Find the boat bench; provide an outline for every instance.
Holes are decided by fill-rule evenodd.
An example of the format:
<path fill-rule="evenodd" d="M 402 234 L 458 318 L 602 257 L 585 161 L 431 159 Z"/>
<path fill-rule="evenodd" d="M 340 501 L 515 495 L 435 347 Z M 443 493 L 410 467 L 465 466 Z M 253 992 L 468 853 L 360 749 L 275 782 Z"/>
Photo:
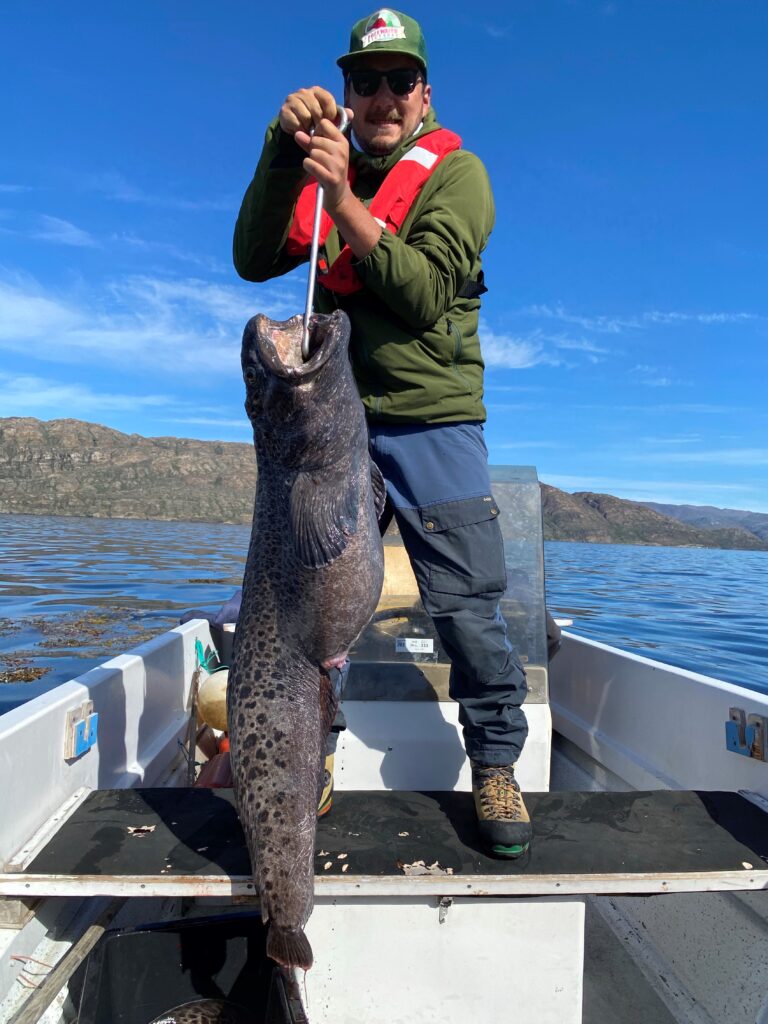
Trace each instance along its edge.
<path fill-rule="evenodd" d="M 315 909 L 306 929 L 317 959 L 305 982 L 312 1024 L 408 1019 L 416 1007 L 425 1024 L 491 1019 L 544 1024 L 580 1023 L 584 935 L 584 897 L 588 894 L 649 894 L 768 888 L 768 814 L 734 793 L 669 791 L 526 793 L 535 835 L 529 852 L 515 862 L 488 858 L 478 844 L 471 793 L 460 792 L 344 791 L 336 794 L 332 813 L 317 824 Z M 199 789 L 127 789 L 88 792 L 53 833 L 42 830 L 0 876 L 0 896 L 218 896 L 245 903 L 258 900 L 231 791 Z"/>

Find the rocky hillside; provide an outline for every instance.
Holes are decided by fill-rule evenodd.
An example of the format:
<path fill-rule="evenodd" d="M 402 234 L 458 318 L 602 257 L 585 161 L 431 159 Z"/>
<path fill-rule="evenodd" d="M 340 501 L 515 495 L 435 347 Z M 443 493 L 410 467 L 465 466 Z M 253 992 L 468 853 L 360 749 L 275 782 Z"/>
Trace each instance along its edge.
<path fill-rule="evenodd" d="M 253 447 L 248 444 L 206 442 L 174 438 L 145 438 L 135 434 L 127 435 L 102 426 L 71 419 L 44 422 L 29 418 L 0 419 L 0 512 L 51 515 L 64 515 L 242 523 L 251 520 L 256 473 Z"/>
<path fill-rule="evenodd" d="M 251 521 L 256 472 L 252 445 L 173 438 L 147 438 L 72 419 L 44 422 L 29 418 L 0 419 L 0 513 L 59 515 L 244 523 Z M 725 526 L 711 529 L 686 524 L 641 504 L 589 492 L 570 494 L 542 484 L 545 538 L 550 540 L 736 548 L 768 550 L 768 540 L 746 530 Z"/>
<path fill-rule="evenodd" d="M 608 495 L 585 492 L 569 494 L 543 484 L 542 492 L 545 532 L 546 539 L 604 543 L 616 543 L 760 550 L 768 550 L 768 543 L 747 530 L 736 528 L 698 528 L 661 514 L 643 504 L 620 499 Z"/>
<path fill-rule="evenodd" d="M 768 541 L 768 514 L 712 506 L 678 505 L 644 502 L 642 504 L 666 516 L 670 516 L 682 522 L 695 527 L 708 529 L 721 527 L 738 528 L 749 531 L 764 541 Z"/>

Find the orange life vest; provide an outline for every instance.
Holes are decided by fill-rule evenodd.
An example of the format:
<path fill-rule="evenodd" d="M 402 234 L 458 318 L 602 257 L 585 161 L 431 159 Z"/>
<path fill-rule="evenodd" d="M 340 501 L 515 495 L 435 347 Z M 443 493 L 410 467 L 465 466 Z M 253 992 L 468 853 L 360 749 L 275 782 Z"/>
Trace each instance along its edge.
<path fill-rule="evenodd" d="M 451 131 L 441 128 L 427 134 L 397 161 L 387 174 L 368 207 L 370 213 L 384 229 L 396 233 L 403 224 L 410 209 L 428 178 L 442 159 L 462 146 L 460 137 Z M 306 255 L 310 253 L 318 184 L 314 180 L 300 192 L 286 246 L 289 255 Z M 340 294 L 350 294 L 362 288 L 363 284 L 352 265 L 354 254 L 346 244 L 330 268 L 322 260 L 318 260 L 318 280 L 325 288 Z M 333 222 L 327 212 L 323 209 L 319 237 L 320 245 L 324 244 L 333 226 Z M 352 186 L 355 176 L 354 167 L 350 164 L 347 179 Z"/>

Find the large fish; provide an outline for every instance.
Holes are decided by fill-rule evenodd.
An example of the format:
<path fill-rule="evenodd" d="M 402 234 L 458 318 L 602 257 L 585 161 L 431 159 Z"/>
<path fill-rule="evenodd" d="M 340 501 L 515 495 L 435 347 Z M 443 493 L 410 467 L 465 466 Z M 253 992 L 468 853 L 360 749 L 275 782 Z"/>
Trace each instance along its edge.
<path fill-rule="evenodd" d="M 266 954 L 284 967 L 310 968 L 313 954 L 303 930 L 313 907 L 316 818 L 325 742 L 339 702 L 329 672 L 343 664 L 349 648 L 375 612 L 383 580 L 383 552 L 377 521 L 385 499 L 384 481 L 369 456 L 364 411 L 355 386 L 348 355 L 349 321 L 342 311 L 313 317 L 309 357 L 304 362 L 301 352 L 302 318 L 277 323 L 259 315 L 247 323 L 243 338 L 242 365 L 246 388 L 246 410 L 253 427 L 258 473 L 256 502 L 228 688 L 228 712 L 235 795 L 265 919 L 270 921 Z"/>
<path fill-rule="evenodd" d="M 249 1024 L 253 1018 L 239 1007 L 232 1003 L 216 999 L 203 999 L 193 1001 L 174 1007 L 154 1019 L 150 1024 Z"/>

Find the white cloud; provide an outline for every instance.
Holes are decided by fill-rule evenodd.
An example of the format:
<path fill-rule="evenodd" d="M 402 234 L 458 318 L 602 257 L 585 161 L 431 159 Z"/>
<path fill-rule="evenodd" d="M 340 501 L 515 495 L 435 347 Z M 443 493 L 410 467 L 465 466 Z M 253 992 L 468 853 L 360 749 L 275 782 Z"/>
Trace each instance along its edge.
<path fill-rule="evenodd" d="M 486 321 L 480 320 L 480 336 L 482 352 L 487 368 L 524 369 L 539 365 L 562 366 L 572 366 L 577 364 L 566 362 L 566 356 L 559 356 L 560 352 L 582 353 L 588 362 L 595 363 L 602 361 L 602 357 L 611 351 L 585 338 L 573 338 L 564 333 L 550 334 L 538 329 L 530 331 L 521 336 L 493 331 Z"/>
<path fill-rule="evenodd" d="M 21 218 L 22 227 L 2 227 L 2 233 L 7 235 L 78 247 L 100 248 L 101 244 L 93 235 L 64 219 L 44 214 L 29 214 Z M 19 216 L 15 211 L 1 210 L 0 217 L 8 222 L 13 218 L 18 226 Z"/>
<path fill-rule="evenodd" d="M 679 435 L 668 437 L 659 437 L 651 436 L 639 438 L 640 443 L 655 445 L 683 445 L 697 443 L 702 440 L 702 435 L 698 433 L 694 434 Z"/>
<path fill-rule="evenodd" d="M 78 247 L 100 247 L 100 243 L 91 235 L 70 222 L 60 218 L 41 214 L 37 217 L 37 226 L 31 231 L 31 237 L 40 240 Z"/>
<path fill-rule="evenodd" d="M 229 268 L 220 262 L 211 257 L 200 255 L 186 251 L 171 243 L 151 240 L 141 238 L 131 233 L 113 233 L 110 237 L 112 242 L 119 246 L 128 247 L 138 251 L 151 253 L 155 252 L 177 260 L 195 265 L 214 273 L 223 273 L 228 272 Z"/>
<path fill-rule="evenodd" d="M 694 323 L 710 325 L 735 324 L 768 320 L 768 316 L 749 312 L 712 312 L 664 311 L 654 310 L 626 316 L 604 315 L 583 315 L 570 312 L 561 305 L 534 304 L 517 311 L 520 316 L 552 319 L 565 323 L 579 326 L 586 330 L 602 333 L 617 334 L 629 329 L 641 329 L 651 324 L 670 325 L 685 323 Z"/>
<path fill-rule="evenodd" d="M 583 412 L 610 413 L 614 415 L 629 413 L 639 413 L 645 416 L 662 414 L 707 415 L 721 415 L 744 414 L 745 406 L 732 406 L 702 403 L 657 403 L 649 405 L 624 403 L 620 404 L 614 403 L 610 405 L 583 402 L 570 406 L 575 410 Z M 757 413 L 757 409 L 751 407 L 750 414 L 753 418 Z"/>
<path fill-rule="evenodd" d="M 660 371 L 656 368 L 648 365 L 637 365 L 630 371 L 634 376 L 638 378 L 639 382 L 644 385 L 652 387 L 665 387 L 672 386 L 674 382 L 671 378 L 661 375 Z"/>
<path fill-rule="evenodd" d="M 109 198 L 124 202 L 189 212 L 214 211 L 226 211 L 235 212 L 239 206 L 239 199 L 234 196 L 194 200 L 172 195 L 160 195 L 147 192 L 129 182 L 119 172 L 106 172 L 92 177 L 87 183 L 93 190 L 104 194 Z"/>
<path fill-rule="evenodd" d="M 636 318 L 623 318 L 612 316 L 586 316 L 570 313 L 559 304 L 553 307 L 545 304 L 536 304 L 520 310 L 520 315 L 550 319 L 579 326 L 587 330 L 593 330 L 600 333 L 616 334 L 627 328 L 636 328 L 640 326 Z"/>
<path fill-rule="evenodd" d="M 563 335 L 551 336 L 551 339 L 559 349 L 577 351 L 585 353 L 592 356 L 610 355 L 613 350 L 599 346 L 595 343 L 587 339 L 579 338 L 573 338 Z"/>
<path fill-rule="evenodd" d="M 64 384 L 34 375 L 15 375 L 0 371 L 0 386 L 2 390 L 4 416 L 26 416 L 43 413 L 46 417 L 53 416 L 83 418 L 94 413 L 124 411 L 131 412 L 141 409 L 168 407 L 174 400 L 164 395 L 134 395 L 107 393 L 100 390 L 96 392 L 85 386 L 76 383 Z"/>
<path fill-rule="evenodd" d="M 213 426 L 221 428 L 233 428 L 241 431 L 250 438 L 252 434 L 252 427 L 244 411 L 242 416 L 236 419 L 232 418 L 203 417 L 195 416 L 168 418 L 163 421 L 165 422 L 192 425 L 196 425 Z"/>
<path fill-rule="evenodd" d="M 631 411 L 640 411 L 649 414 L 655 413 L 688 414 L 694 415 L 705 414 L 718 415 L 744 412 L 744 407 L 721 405 L 705 403 L 666 403 L 645 407 L 641 406 L 635 407 L 626 407 Z"/>
<path fill-rule="evenodd" d="M 17 226 L 0 228 L 4 234 L 79 247 L 103 248 L 103 243 L 87 231 L 62 218 L 44 214 L 32 214 L 20 215 L 17 211 L 6 209 L 0 211 L 0 218 L 7 222 L 14 221 Z M 144 253 L 155 253 L 198 266 L 209 272 L 218 273 L 228 272 L 229 268 L 212 257 L 189 252 L 172 243 L 145 239 L 131 233 L 120 233 L 112 232 L 106 241 L 112 249 L 132 249 Z"/>
<path fill-rule="evenodd" d="M 3 342 L 18 339 L 21 351 L 26 351 L 28 341 L 36 340 L 51 330 L 66 332 L 76 327 L 80 320 L 80 314 L 55 298 L 48 297 L 40 287 L 31 278 L 20 275 L 15 275 L 4 281 L 0 279 L 0 347 Z"/>
<path fill-rule="evenodd" d="M 629 461 L 674 464 L 704 464 L 726 466 L 759 467 L 768 466 L 768 448 L 729 448 L 727 449 L 711 449 L 700 451 L 671 451 L 667 450 L 644 453 L 626 453 L 624 457 Z"/>
<path fill-rule="evenodd" d="M 529 403 L 506 403 L 491 401 L 486 401 L 486 407 L 489 413 L 491 412 L 495 415 L 499 414 L 520 413 L 541 413 L 541 405 Z"/>
<path fill-rule="evenodd" d="M 643 314 L 642 319 L 648 323 L 669 324 L 688 322 L 693 322 L 707 325 L 720 324 L 730 324 L 764 320 L 768 319 L 768 317 L 758 314 L 744 312 L 726 313 L 701 313 L 673 312 L 650 311 Z"/>
<path fill-rule="evenodd" d="M 509 25 L 498 25 L 490 23 L 486 23 L 484 26 L 485 31 L 491 38 L 498 39 L 506 39 L 510 34 L 513 28 Z"/>
<path fill-rule="evenodd" d="M 525 369 L 543 363 L 554 363 L 553 359 L 545 353 L 542 346 L 535 337 L 524 339 L 494 332 L 485 322 L 481 321 L 480 326 L 481 349 L 486 366 L 490 368 Z"/>
<path fill-rule="evenodd" d="M 590 490 L 617 495 L 619 491 L 638 491 L 653 490 L 675 486 L 666 480 L 643 479 L 639 480 L 613 476 L 562 474 L 549 474 L 542 470 L 541 475 L 543 481 L 557 487 L 572 491 L 581 490 Z M 714 484 L 710 481 L 686 481 L 685 487 L 703 490 L 721 490 L 725 492 L 737 490 L 743 485 L 737 484 Z"/>
<path fill-rule="evenodd" d="M 161 367 L 181 373 L 239 373 L 239 352 L 243 327 L 257 309 L 279 320 L 297 311 L 298 303 L 290 283 L 277 286 L 220 285 L 193 278 L 171 280 L 137 276 L 113 281 L 104 294 L 61 296 L 42 287 L 28 276 L 8 275 L 0 281 L 0 350 L 28 353 L 31 348 L 36 356 L 57 362 L 150 367 Z"/>
<path fill-rule="evenodd" d="M 122 304 L 135 305 L 137 309 L 151 310 L 164 319 L 186 313 L 196 314 L 222 326 L 236 325 L 243 326 L 253 313 L 253 301 L 244 288 L 213 283 L 200 279 L 169 279 L 134 276 L 111 284 L 112 292 Z"/>
<path fill-rule="evenodd" d="M 7 183 L 0 183 L 0 193 L 19 193 L 33 191 L 31 186 Z"/>
<path fill-rule="evenodd" d="M 492 392 L 497 393 L 550 393 L 550 389 L 540 385 L 517 385 L 497 384 L 493 382 L 493 376 L 485 382 L 484 388 L 486 395 Z"/>
<path fill-rule="evenodd" d="M 492 443 L 490 447 L 492 451 L 501 450 L 532 449 L 549 449 L 562 450 L 563 446 L 560 441 L 554 440 L 549 441 L 541 440 L 522 440 L 516 441 L 497 443 Z"/>

